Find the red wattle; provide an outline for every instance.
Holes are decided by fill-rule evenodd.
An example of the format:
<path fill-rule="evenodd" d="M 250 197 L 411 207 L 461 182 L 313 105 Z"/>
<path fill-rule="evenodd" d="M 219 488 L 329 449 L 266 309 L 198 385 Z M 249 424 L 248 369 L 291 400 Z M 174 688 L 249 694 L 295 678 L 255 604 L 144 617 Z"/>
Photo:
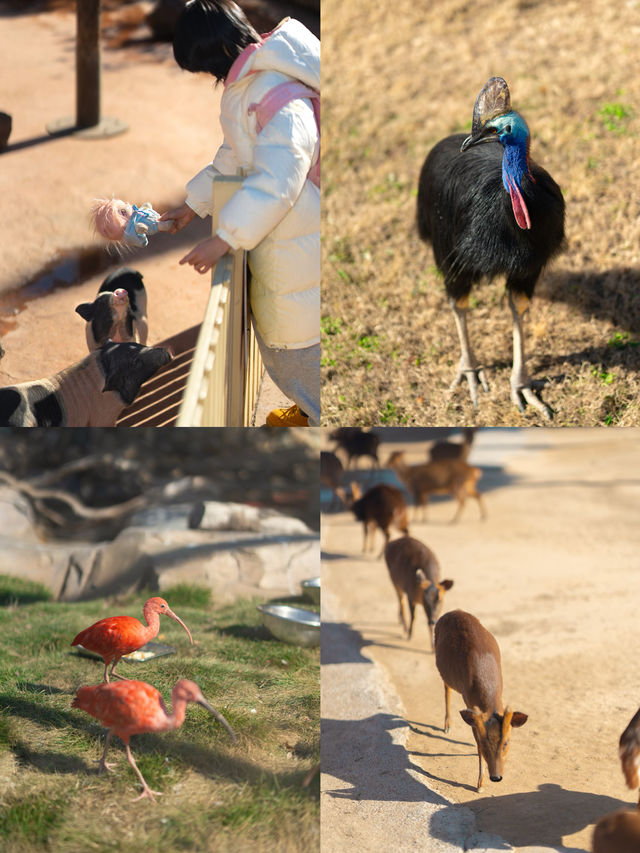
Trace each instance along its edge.
<path fill-rule="evenodd" d="M 525 231 L 531 228 L 530 218 L 526 204 L 519 188 L 509 180 L 509 190 L 514 216 L 519 227 Z"/>

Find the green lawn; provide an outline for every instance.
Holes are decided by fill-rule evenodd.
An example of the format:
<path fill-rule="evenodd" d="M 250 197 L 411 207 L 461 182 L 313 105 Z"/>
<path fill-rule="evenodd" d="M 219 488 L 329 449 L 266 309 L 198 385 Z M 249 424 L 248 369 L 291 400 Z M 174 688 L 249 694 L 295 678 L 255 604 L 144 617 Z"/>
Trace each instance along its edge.
<path fill-rule="evenodd" d="M 132 802 L 141 790 L 117 736 L 108 752 L 117 772 L 97 776 L 96 767 L 104 745 L 104 730 L 96 720 L 70 705 L 78 687 L 101 682 L 103 663 L 81 657 L 69 645 L 77 632 L 106 615 L 130 614 L 142 619 L 141 608 L 150 591 L 116 599 L 68 604 L 51 602 L 43 589 L 0 575 L 0 750 L 0 849 L 11 851 L 59 851 L 128 850 L 155 851 L 310 851 L 319 850 L 319 783 L 317 774 L 308 787 L 302 787 L 303 778 L 319 760 L 319 650 L 300 648 L 275 641 L 262 626 L 254 600 L 221 607 L 209 601 L 208 592 L 181 586 L 162 594 L 191 630 L 195 645 L 190 647 L 185 632 L 171 619 L 162 618 L 159 640 L 175 647 L 178 653 L 139 665 L 120 661 L 118 673 L 154 684 L 170 706 L 172 685 L 182 676 L 196 681 L 207 699 L 227 718 L 239 740 L 234 747 L 224 729 L 201 707 L 189 704 L 184 725 L 177 731 L 133 736 L 130 747 L 149 786 L 164 793 L 156 805 L 147 800 Z"/>

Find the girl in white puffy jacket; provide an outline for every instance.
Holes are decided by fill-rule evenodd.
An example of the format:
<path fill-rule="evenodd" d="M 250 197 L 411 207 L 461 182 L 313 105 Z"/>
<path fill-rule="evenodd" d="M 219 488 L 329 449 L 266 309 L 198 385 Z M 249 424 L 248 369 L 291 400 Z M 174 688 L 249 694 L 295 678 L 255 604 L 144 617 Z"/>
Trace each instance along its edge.
<path fill-rule="evenodd" d="M 193 72 L 206 71 L 224 83 L 220 119 L 225 138 L 213 161 L 188 182 L 186 203 L 161 217 L 174 220 L 172 231 L 180 230 L 197 215 L 204 217 L 212 213 L 212 182 L 215 174 L 245 174 L 241 187 L 219 212 L 219 225 L 214 237 L 199 244 L 181 260 L 202 274 L 210 270 L 229 249 L 247 249 L 251 274 L 250 297 L 256 334 L 265 366 L 275 383 L 296 404 L 289 409 L 277 409 L 268 416 L 267 425 L 317 425 L 320 420 L 320 194 L 317 177 L 320 140 L 312 100 L 297 96 L 268 116 L 262 128 L 255 108 L 279 85 L 299 81 L 310 90 L 319 91 L 320 68 L 318 39 L 297 21 L 288 18 L 266 37 L 259 36 L 233 0 L 189 0 L 177 21 L 174 38 L 174 55 L 180 67 Z"/>

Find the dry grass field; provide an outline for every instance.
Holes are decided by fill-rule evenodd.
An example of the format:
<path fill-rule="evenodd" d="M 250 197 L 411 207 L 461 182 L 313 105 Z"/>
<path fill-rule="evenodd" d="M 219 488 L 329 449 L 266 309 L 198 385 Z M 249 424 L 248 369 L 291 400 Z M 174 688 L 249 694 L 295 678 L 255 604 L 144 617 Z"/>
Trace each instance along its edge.
<path fill-rule="evenodd" d="M 513 107 L 523 113 L 531 130 L 531 156 L 550 172 L 563 189 L 567 210 L 567 249 L 541 276 L 525 327 L 530 375 L 545 382 L 541 396 L 554 409 L 554 425 L 640 425 L 640 164 L 637 139 L 640 126 L 640 3 L 568 0 L 434 0 L 428 3 L 400 0 L 392 4 L 373 4 L 364 0 L 323 0 L 323 273 L 323 417 L 326 424 L 487 425 L 526 426 L 544 422 L 538 411 L 520 414 L 510 401 L 511 319 L 501 279 L 473 288 L 469 320 L 471 341 L 480 362 L 486 366 L 491 387 L 474 412 L 466 388 L 448 391 L 459 357 L 457 334 L 430 248 L 419 240 L 415 225 L 416 186 L 420 169 L 428 150 L 444 135 L 469 129 L 475 97 L 488 78 L 497 73 L 509 82 Z"/>

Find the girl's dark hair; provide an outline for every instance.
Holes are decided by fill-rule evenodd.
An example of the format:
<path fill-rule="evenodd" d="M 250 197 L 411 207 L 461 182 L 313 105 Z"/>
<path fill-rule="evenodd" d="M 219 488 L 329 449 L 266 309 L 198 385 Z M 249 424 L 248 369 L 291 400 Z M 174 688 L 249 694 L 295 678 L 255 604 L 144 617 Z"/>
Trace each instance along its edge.
<path fill-rule="evenodd" d="M 226 78 L 234 61 L 246 46 L 260 41 L 260 37 L 247 19 L 244 13 L 233 0 L 189 0 L 177 20 L 174 33 L 173 46 L 174 58 L 181 68 L 193 72 L 203 71 L 212 74 L 219 82 Z"/>

